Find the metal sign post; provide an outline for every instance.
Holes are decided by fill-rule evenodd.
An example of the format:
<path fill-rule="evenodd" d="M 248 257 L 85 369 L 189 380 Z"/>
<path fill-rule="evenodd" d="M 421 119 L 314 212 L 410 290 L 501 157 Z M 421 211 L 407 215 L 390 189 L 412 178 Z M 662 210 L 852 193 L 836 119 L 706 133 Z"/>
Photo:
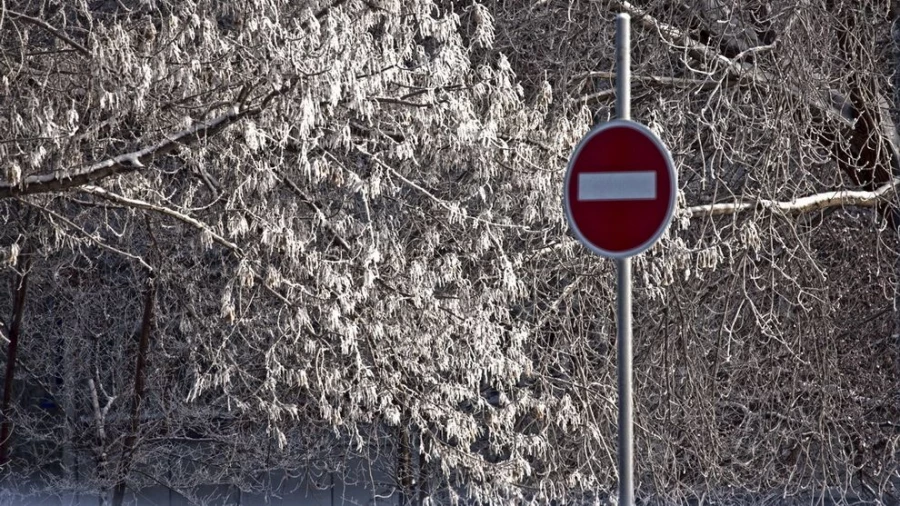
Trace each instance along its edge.
<path fill-rule="evenodd" d="M 632 312 L 631 257 L 617 258 L 617 362 L 618 384 L 618 457 L 619 479 L 619 506 L 632 506 L 634 493 L 633 474 L 633 413 L 632 390 Z M 616 19 L 616 119 L 631 120 L 630 105 L 630 16 L 626 13 L 620 13 Z"/>
<path fill-rule="evenodd" d="M 619 14 L 616 21 L 616 119 L 597 126 L 584 136 L 570 157 L 563 188 L 563 205 L 572 234 L 595 254 L 616 260 L 617 271 L 618 447 L 619 506 L 633 506 L 634 497 L 633 461 L 632 342 L 632 289 L 631 258 L 652 246 L 668 228 L 673 214 L 677 193 L 677 176 L 671 155 L 660 139 L 650 129 L 630 120 L 630 18 L 628 14 Z"/>

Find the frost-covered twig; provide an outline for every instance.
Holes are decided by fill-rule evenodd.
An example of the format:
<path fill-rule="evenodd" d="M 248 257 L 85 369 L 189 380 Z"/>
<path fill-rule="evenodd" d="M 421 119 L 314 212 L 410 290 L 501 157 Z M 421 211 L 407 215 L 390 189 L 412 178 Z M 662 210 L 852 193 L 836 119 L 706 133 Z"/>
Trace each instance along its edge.
<path fill-rule="evenodd" d="M 704 89 L 709 89 L 720 85 L 719 81 L 712 79 L 698 79 L 653 75 L 638 75 L 631 75 L 632 82 L 638 82 L 663 86 L 686 87 L 696 87 Z M 607 71 L 590 71 L 576 77 L 576 79 L 583 79 L 592 78 L 614 80 L 616 77 L 616 73 Z"/>
<path fill-rule="evenodd" d="M 330 232 L 335 240 L 341 247 L 347 251 L 353 251 L 350 246 L 330 223 L 322 210 L 315 204 L 314 200 L 301 189 L 296 183 L 286 176 L 282 170 L 275 168 L 274 171 L 291 190 L 302 199 L 307 206 L 314 211 L 328 231 Z"/>
<path fill-rule="evenodd" d="M 143 168 L 155 157 L 171 152 L 180 146 L 192 144 L 198 140 L 214 134 L 247 115 L 250 110 L 240 111 L 234 108 L 226 114 L 179 132 L 158 143 L 93 164 L 81 167 L 28 175 L 18 185 L 11 182 L 0 182 L 0 199 L 36 193 L 64 190 L 85 184 L 95 182 L 113 175 L 130 172 Z"/>
<path fill-rule="evenodd" d="M 227 248 L 238 258 L 243 259 L 247 256 L 241 247 L 213 231 L 208 225 L 196 219 L 172 209 L 137 199 L 128 198 L 108 191 L 102 188 L 88 185 L 80 188 L 81 191 L 85 192 L 125 206 L 153 211 L 172 217 L 197 229 L 206 234 L 215 242 Z M 297 307 L 299 303 L 288 299 L 268 283 L 265 278 L 253 272 L 254 278 L 262 284 L 267 290 L 287 305 Z"/>
<path fill-rule="evenodd" d="M 368 152 L 360 145 L 355 146 L 358 151 L 366 156 L 410 187 L 421 193 L 448 211 L 452 214 L 459 215 L 462 219 L 466 219 L 492 226 L 502 228 L 509 228 L 518 229 L 529 232 L 534 232 L 531 228 L 522 225 L 499 223 L 481 218 L 476 216 L 471 216 L 466 213 L 464 209 L 446 201 L 404 176 L 399 172 L 376 156 Z"/>

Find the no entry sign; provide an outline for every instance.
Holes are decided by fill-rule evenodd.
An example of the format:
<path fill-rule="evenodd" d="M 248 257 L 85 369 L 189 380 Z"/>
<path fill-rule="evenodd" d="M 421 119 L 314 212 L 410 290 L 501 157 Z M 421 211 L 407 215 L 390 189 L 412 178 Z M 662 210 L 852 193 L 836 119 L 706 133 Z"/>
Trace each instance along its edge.
<path fill-rule="evenodd" d="M 611 258 L 625 258 L 641 253 L 655 243 L 669 224 L 673 212 L 677 189 L 677 178 L 670 153 L 655 134 L 643 125 L 627 120 L 614 120 L 594 129 L 583 138 L 570 158 L 564 184 L 564 206 L 569 224 L 577 238 L 598 255 Z"/>

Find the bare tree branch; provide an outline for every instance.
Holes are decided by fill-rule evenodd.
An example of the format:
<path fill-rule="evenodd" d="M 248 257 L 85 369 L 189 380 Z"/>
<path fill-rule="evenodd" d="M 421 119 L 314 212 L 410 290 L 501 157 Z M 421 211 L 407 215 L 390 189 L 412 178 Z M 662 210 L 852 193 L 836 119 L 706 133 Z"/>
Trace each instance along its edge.
<path fill-rule="evenodd" d="M 284 183 L 311 209 L 315 212 L 326 228 L 332 235 L 337 243 L 346 251 L 353 251 L 350 246 L 328 221 L 326 216 L 313 199 L 294 182 L 284 174 L 282 170 L 275 168 L 275 173 L 279 175 Z"/>
<path fill-rule="evenodd" d="M 144 268 L 151 272 L 156 270 L 140 256 L 122 250 L 108 244 L 95 234 L 89 232 L 64 216 L 46 207 L 30 202 L 25 202 L 29 205 L 64 223 L 67 226 L 73 229 L 81 234 L 96 245 L 101 248 L 134 260 L 141 264 Z"/>
<path fill-rule="evenodd" d="M 302 21 L 300 25 L 304 30 L 308 28 L 312 20 L 313 19 L 320 20 L 328 14 L 331 10 L 340 6 L 348 0 L 336 0 L 328 5 L 323 7 L 316 12 L 313 16 Z"/>
<path fill-rule="evenodd" d="M 710 89 L 720 85 L 719 81 L 712 79 L 701 79 L 683 78 L 653 75 L 631 75 L 632 82 L 636 81 L 645 84 L 650 84 L 662 86 L 697 87 L 701 89 Z M 607 79 L 611 81 L 616 78 L 616 73 L 608 71 L 591 71 L 578 76 L 574 79 L 579 80 L 591 78 Z"/>

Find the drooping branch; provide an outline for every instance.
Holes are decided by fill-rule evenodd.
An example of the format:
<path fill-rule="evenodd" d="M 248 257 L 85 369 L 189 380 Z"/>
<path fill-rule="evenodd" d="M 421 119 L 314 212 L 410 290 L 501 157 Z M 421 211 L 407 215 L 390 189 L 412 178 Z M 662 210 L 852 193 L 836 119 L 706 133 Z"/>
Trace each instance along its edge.
<path fill-rule="evenodd" d="M 95 186 L 89 185 L 80 189 L 85 192 L 128 207 L 148 210 L 167 215 L 185 223 L 205 233 L 209 234 L 213 241 L 227 248 L 233 252 L 239 257 L 243 257 L 244 253 L 239 246 L 213 231 L 208 225 L 196 219 L 167 207 L 161 206 L 137 199 L 128 198 Z"/>
<path fill-rule="evenodd" d="M 843 63 L 846 70 L 842 79 L 849 93 L 843 100 L 855 122 L 849 133 L 842 133 L 842 138 L 836 140 L 833 132 L 823 132 L 823 144 L 830 148 L 841 169 L 851 180 L 870 190 L 890 180 L 900 168 L 900 140 L 895 125 L 887 112 L 892 108 L 880 91 L 877 79 L 868 74 L 855 71 L 861 64 L 870 60 L 866 49 L 859 40 L 858 27 L 870 21 L 861 18 L 855 7 L 850 7 L 846 3 L 829 0 L 826 5 L 842 22 L 833 25 L 838 44 L 837 58 Z"/>
<path fill-rule="evenodd" d="M 246 258 L 246 254 L 239 246 L 213 231 L 209 225 L 187 215 L 172 209 L 137 199 L 128 198 L 95 186 L 88 185 L 80 188 L 80 190 L 127 207 L 152 211 L 172 217 L 205 233 L 215 242 L 229 249 L 235 257 L 242 259 Z M 272 294 L 287 305 L 297 307 L 299 303 L 290 300 L 280 293 L 263 277 L 254 273 L 255 278 Z"/>
<path fill-rule="evenodd" d="M 647 11 L 630 2 L 622 0 L 613 0 L 612 4 L 622 11 L 632 16 L 636 22 L 645 28 L 657 33 L 669 43 L 682 45 L 691 56 L 701 61 L 705 60 L 717 62 L 735 76 L 755 79 L 758 72 L 753 70 L 750 66 L 743 64 L 731 59 L 712 48 L 691 38 L 686 32 L 674 26 L 658 20 Z"/>
<path fill-rule="evenodd" d="M 85 238 L 101 248 L 122 256 L 136 261 L 141 264 L 144 268 L 151 272 L 155 270 L 152 266 L 147 263 L 141 256 L 130 253 L 109 244 L 100 237 L 87 231 L 63 215 L 52 210 L 47 207 L 28 202 L 28 204 L 46 214 L 50 220 L 58 220 L 70 228 L 78 232 Z"/>
<path fill-rule="evenodd" d="M 766 13 L 766 7 L 762 5 L 752 6 L 746 5 L 739 9 L 736 5 L 724 0 L 694 0 L 690 2 L 676 1 L 668 4 L 685 14 L 690 20 L 688 24 L 692 27 L 696 26 L 699 40 L 705 44 L 717 46 L 719 51 L 728 57 L 737 60 L 757 52 L 775 47 L 771 44 L 776 38 L 775 32 L 771 29 L 772 20 Z"/>
<path fill-rule="evenodd" d="M 632 81 L 644 86 L 689 88 L 709 90 L 727 84 L 733 84 L 737 80 L 727 78 L 723 79 L 697 79 L 649 75 L 631 75 Z M 581 103 L 610 100 L 616 96 L 616 89 L 613 87 L 573 98 L 577 102 Z M 591 71 L 578 76 L 575 80 L 588 79 L 605 79 L 614 82 L 616 76 L 616 72 L 602 71 Z"/>
<path fill-rule="evenodd" d="M 293 78 L 283 85 L 264 96 L 255 107 L 244 107 L 235 105 L 225 114 L 203 122 L 169 136 L 161 142 L 86 166 L 29 175 L 18 182 L 0 181 L 0 199 L 8 198 L 38 193 L 61 191 L 87 184 L 94 183 L 111 176 L 135 171 L 146 167 L 153 159 L 216 135 L 229 126 L 247 117 L 256 116 L 269 106 L 274 98 L 287 92 L 295 86 L 299 79 Z"/>
<path fill-rule="evenodd" d="M 290 178 L 286 176 L 282 170 L 276 168 L 274 171 L 289 188 L 317 215 L 337 243 L 346 251 L 353 251 L 350 246 L 327 219 L 324 213 L 311 197 L 294 182 Z"/>
<path fill-rule="evenodd" d="M 867 207 L 874 207 L 885 202 L 888 198 L 895 194 L 900 181 L 899 177 L 888 184 L 884 185 L 873 191 L 856 191 L 846 190 L 821 193 L 799 198 L 789 201 L 780 201 L 761 199 L 723 203 L 698 205 L 686 208 L 682 212 L 691 218 L 709 216 L 730 215 L 745 211 L 757 209 L 766 209 L 787 214 L 798 214 L 811 212 L 827 208 L 848 206 Z"/>
<path fill-rule="evenodd" d="M 461 218 L 501 228 L 515 228 L 530 232 L 532 231 L 529 227 L 515 224 L 501 223 L 488 220 L 475 216 L 471 216 L 464 214 L 462 208 L 454 208 L 453 204 L 442 199 L 418 184 L 402 175 L 401 173 L 383 161 L 377 156 L 369 152 L 363 146 L 357 145 L 355 147 L 360 153 L 364 155 L 407 185 L 424 195 L 451 213 L 458 214 Z"/>
<path fill-rule="evenodd" d="M 229 249 L 236 258 L 244 260 L 248 256 L 241 247 L 212 230 L 210 226 L 196 219 L 172 209 L 137 199 L 128 198 L 95 186 L 90 185 L 79 188 L 82 191 L 128 207 L 152 211 L 169 216 L 189 225 L 206 234 L 215 242 Z M 297 307 L 302 306 L 299 302 L 290 300 L 273 287 L 266 278 L 257 273 L 253 273 L 255 279 L 263 285 L 269 292 L 288 306 Z"/>

